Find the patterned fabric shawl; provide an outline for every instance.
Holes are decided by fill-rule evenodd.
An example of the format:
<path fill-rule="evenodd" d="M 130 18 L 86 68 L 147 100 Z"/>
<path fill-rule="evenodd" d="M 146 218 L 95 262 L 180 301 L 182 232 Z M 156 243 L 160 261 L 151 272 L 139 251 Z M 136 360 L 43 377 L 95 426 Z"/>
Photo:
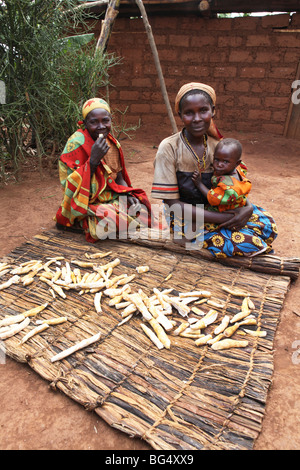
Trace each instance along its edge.
<path fill-rule="evenodd" d="M 132 188 L 131 182 L 125 166 L 123 151 L 118 141 L 110 134 L 108 136 L 110 143 L 116 146 L 119 152 L 123 178 L 128 186 L 119 185 L 109 176 L 105 170 L 105 162 L 101 161 L 92 177 L 90 169 L 90 159 L 91 151 L 94 141 L 87 130 L 79 129 L 70 137 L 60 158 L 59 164 L 60 174 L 60 180 L 64 191 L 64 195 L 62 203 L 56 214 L 56 221 L 64 226 L 69 227 L 73 225 L 76 220 L 82 220 L 86 219 L 90 212 L 96 213 L 95 207 L 101 199 L 101 195 L 104 190 L 109 192 L 112 195 L 131 195 L 136 197 L 148 210 L 148 223 L 150 226 L 151 220 L 151 207 L 149 201 L 145 192 L 141 189 Z"/>

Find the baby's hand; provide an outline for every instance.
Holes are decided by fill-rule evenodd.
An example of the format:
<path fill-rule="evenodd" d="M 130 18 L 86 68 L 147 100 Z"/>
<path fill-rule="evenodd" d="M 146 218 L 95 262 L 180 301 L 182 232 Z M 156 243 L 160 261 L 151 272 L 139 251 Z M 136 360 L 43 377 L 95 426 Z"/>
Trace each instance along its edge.
<path fill-rule="evenodd" d="M 203 182 L 202 181 L 201 174 L 197 171 L 195 171 L 192 176 L 192 180 L 196 187 L 198 187 L 199 183 Z"/>

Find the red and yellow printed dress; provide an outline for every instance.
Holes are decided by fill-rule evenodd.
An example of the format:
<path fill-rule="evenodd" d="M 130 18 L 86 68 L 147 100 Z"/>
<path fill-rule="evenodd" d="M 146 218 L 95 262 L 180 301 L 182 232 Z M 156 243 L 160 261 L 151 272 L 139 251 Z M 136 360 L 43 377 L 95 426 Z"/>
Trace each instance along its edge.
<path fill-rule="evenodd" d="M 243 163 L 236 168 L 239 178 L 230 175 L 216 176 L 214 175 L 211 180 L 212 186 L 207 195 L 208 204 L 212 207 L 207 209 L 214 209 L 220 212 L 231 210 L 244 206 L 251 189 L 251 183 L 246 176 L 246 168 Z"/>
<path fill-rule="evenodd" d="M 79 129 L 69 138 L 59 161 L 59 175 L 64 194 L 61 205 L 56 214 L 56 222 L 67 227 L 79 225 L 85 230 L 86 239 L 90 242 L 94 242 L 100 239 L 118 237 L 120 230 L 126 230 L 131 222 L 138 221 L 148 227 L 151 223 L 151 210 L 149 201 L 145 192 L 141 189 L 132 188 L 130 179 L 125 167 L 123 151 L 118 141 L 110 133 L 107 138 L 108 144 L 110 148 L 107 154 L 101 161 L 91 178 L 90 159 L 91 151 L 94 141 L 87 130 Z M 128 207 L 123 205 L 127 197 L 121 198 L 119 196 L 128 196 L 129 194 L 135 197 L 140 201 L 142 208 L 138 216 L 128 214 Z M 122 171 L 123 178 L 128 186 L 118 185 L 115 181 L 118 171 Z"/>

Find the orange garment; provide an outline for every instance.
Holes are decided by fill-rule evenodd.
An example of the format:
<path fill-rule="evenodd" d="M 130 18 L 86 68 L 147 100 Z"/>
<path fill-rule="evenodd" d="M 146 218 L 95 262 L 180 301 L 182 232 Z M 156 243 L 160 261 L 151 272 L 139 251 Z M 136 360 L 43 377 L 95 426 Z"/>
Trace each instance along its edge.
<path fill-rule="evenodd" d="M 212 177 L 212 189 L 207 193 L 207 198 L 209 205 L 216 210 L 221 212 L 238 208 L 244 206 L 246 203 L 246 199 L 251 189 L 252 183 L 246 178 L 245 169 L 238 165 L 237 170 L 239 177 L 239 179 L 231 175 L 224 175 L 219 177 L 215 176 Z"/>

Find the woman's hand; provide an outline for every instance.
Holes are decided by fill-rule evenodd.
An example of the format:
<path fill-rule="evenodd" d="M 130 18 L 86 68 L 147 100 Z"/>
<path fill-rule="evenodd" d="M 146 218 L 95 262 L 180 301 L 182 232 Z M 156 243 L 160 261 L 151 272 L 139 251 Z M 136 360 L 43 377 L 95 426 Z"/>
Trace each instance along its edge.
<path fill-rule="evenodd" d="M 247 204 L 244 206 L 231 211 L 226 211 L 227 215 L 228 213 L 233 214 L 233 217 L 219 225 L 219 228 L 226 228 L 230 230 L 239 230 L 244 227 L 247 223 L 253 212 L 253 207 L 251 203 L 247 200 Z"/>
<path fill-rule="evenodd" d="M 129 209 L 128 213 L 130 214 L 128 215 L 135 214 L 141 210 L 141 204 L 138 198 L 135 197 L 130 194 L 127 194 L 127 205 Z M 122 171 L 120 171 L 117 175 L 115 182 L 119 185 L 124 186 L 128 186 L 122 175 Z"/>
<path fill-rule="evenodd" d="M 131 195 L 128 195 L 127 199 L 129 208 L 129 216 L 130 214 L 130 213 L 134 212 L 135 214 L 141 210 L 141 204 L 139 200 L 135 197 Z"/>
<path fill-rule="evenodd" d="M 104 138 L 101 133 L 100 135 L 92 147 L 91 152 L 90 161 L 91 169 L 95 170 L 104 156 L 105 156 L 109 149 L 109 147 L 107 143 L 105 138 Z"/>

